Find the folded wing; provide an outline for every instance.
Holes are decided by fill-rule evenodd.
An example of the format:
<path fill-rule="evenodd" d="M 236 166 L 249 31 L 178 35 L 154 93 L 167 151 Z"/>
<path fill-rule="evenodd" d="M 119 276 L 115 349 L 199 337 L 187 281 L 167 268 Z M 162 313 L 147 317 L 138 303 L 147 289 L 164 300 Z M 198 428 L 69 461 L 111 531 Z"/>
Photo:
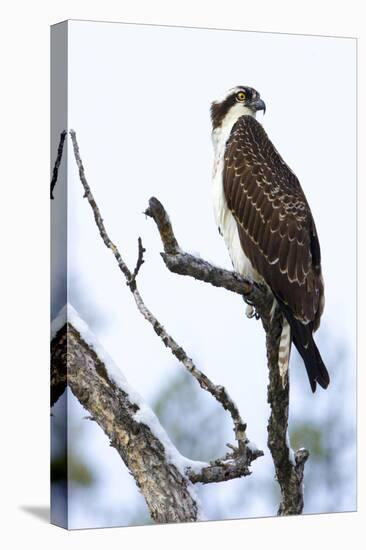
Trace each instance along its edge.
<path fill-rule="evenodd" d="M 323 307 L 323 282 L 321 272 L 320 248 L 315 226 L 309 206 L 297 178 L 281 157 L 269 139 L 262 126 L 252 116 L 242 116 L 233 127 L 227 143 L 224 164 L 224 191 L 228 206 L 237 222 L 240 240 L 244 251 L 254 267 L 270 287 L 277 298 L 286 305 L 296 319 L 306 324 L 310 323 L 313 331 L 318 327 Z"/>

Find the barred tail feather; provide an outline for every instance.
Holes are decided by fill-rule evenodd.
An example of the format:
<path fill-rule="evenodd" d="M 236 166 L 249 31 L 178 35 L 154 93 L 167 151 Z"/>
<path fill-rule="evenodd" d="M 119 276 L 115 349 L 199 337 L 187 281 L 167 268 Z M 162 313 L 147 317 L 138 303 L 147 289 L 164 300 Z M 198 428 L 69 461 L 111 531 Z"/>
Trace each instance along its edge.
<path fill-rule="evenodd" d="M 328 387 L 330 380 L 328 372 L 324 364 L 319 351 L 313 338 L 312 323 L 305 324 L 298 320 L 294 317 L 286 304 L 278 300 L 279 305 L 291 329 L 291 337 L 294 344 L 301 356 L 304 362 L 312 391 L 315 392 L 317 383 L 324 389 Z"/>
<path fill-rule="evenodd" d="M 278 361 L 278 365 L 282 381 L 284 381 L 284 378 L 288 369 L 290 356 L 291 342 L 291 331 L 290 326 L 285 317 L 283 319 L 283 324 L 282 329 L 279 346 Z"/>

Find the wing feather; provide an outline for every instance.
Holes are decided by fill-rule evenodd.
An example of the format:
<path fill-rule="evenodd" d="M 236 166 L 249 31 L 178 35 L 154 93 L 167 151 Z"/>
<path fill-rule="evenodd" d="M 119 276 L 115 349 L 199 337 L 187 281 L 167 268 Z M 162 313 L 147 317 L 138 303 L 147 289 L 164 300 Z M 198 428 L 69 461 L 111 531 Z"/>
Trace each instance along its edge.
<path fill-rule="evenodd" d="M 287 305 L 298 320 L 318 326 L 323 306 L 323 284 L 320 265 L 320 248 L 312 215 L 298 179 L 282 159 L 262 127 L 252 116 L 242 116 L 234 126 L 227 143 L 224 162 L 224 190 L 227 203 L 237 222 L 240 240 L 244 251 L 254 267 L 280 299 Z"/>

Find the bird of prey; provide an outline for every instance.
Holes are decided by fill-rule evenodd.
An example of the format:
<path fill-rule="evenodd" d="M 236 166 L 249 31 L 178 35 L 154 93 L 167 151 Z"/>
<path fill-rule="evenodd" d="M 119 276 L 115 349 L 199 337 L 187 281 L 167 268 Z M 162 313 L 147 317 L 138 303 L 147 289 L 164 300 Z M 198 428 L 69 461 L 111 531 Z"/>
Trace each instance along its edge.
<path fill-rule="evenodd" d="M 298 179 L 276 150 L 262 126 L 256 119 L 256 112 L 265 111 L 266 107 L 258 92 L 251 87 L 239 86 L 229 90 L 225 96 L 211 104 L 212 136 L 214 151 L 213 188 L 215 217 L 219 230 L 225 241 L 234 269 L 243 276 L 255 282 L 266 285 L 273 294 L 273 309 L 279 307 L 283 316 L 282 330 L 279 347 L 278 364 L 282 374 L 287 371 L 292 341 L 299 352 L 305 364 L 312 391 L 316 390 L 317 384 L 326 389 L 329 383 L 329 376 L 313 337 L 313 332 L 317 330 L 324 307 L 324 287 L 321 266 L 321 254 L 316 228 L 310 208 Z"/>

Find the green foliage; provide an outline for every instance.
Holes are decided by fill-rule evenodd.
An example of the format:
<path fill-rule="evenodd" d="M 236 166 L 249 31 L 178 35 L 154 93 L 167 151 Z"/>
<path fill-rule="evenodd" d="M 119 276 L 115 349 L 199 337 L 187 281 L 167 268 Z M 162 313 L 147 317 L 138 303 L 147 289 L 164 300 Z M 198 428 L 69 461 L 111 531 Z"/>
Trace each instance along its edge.
<path fill-rule="evenodd" d="M 298 422 L 295 427 L 291 432 L 291 444 L 294 449 L 304 447 L 307 449 L 311 449 L 311 455 L 313 459 L 322 460 L 326 458 L 326 449 L 324 446 L 324 439 L 321 427 L 312 423 Z"/>

